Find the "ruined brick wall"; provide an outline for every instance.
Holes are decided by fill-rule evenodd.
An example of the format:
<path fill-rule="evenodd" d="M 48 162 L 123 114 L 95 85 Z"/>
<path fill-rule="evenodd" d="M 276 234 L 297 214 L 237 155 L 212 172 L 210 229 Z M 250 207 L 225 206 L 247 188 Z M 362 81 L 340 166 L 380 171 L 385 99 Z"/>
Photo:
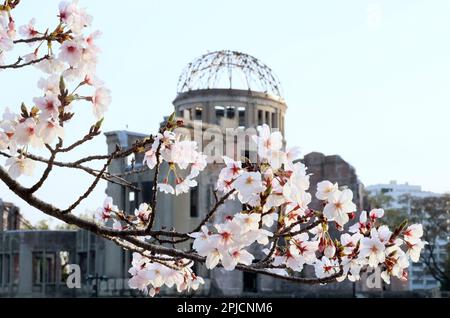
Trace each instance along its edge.
<path fill-rule="evenodd" d="M 313 197 L 310 207 L 316 209 L 321 209 L 321 203 L 315 198 L 315 194 L 318 182 L 325 180 L 328 180 L 332 182 L 338 182 L 339 186 L 346 186 L 353 191 L 354 196 L 353 200 L 359 209 L 363 209 L 365 205 L 364 201 L 364 187 L 358 178 L 355 169 L 347 162 L 337 155 L 326 156 L 322 153 L 317 152 L 313 152 L 304 156 L 304 160 L 301 160 L 308 168 L 307 172 L 311 174 L 310 179 L 310 190 Z"/>

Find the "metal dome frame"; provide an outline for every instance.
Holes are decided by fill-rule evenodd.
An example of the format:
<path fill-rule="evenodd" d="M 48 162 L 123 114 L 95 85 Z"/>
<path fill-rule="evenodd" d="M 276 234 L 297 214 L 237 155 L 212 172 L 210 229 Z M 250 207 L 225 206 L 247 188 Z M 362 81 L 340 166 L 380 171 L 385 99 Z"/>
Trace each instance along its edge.
<path fill-rule="evenodd" d="M 270 68 L 253 56 L 240 52 L 228 50 L 221 50 L 208 53 L 203 55 L 189 63 L 183 71 L 179 78 L 177 88 L 177 93 L 182 93 L 194 90 L 221 88 L 238 89 L 234 80 L 239 74 L 244 81 L 247 90 L 264 93 L 282 98 L 281 84 Z M 230 87 L 220 87 L 219 81 L 227 81 Z"/>

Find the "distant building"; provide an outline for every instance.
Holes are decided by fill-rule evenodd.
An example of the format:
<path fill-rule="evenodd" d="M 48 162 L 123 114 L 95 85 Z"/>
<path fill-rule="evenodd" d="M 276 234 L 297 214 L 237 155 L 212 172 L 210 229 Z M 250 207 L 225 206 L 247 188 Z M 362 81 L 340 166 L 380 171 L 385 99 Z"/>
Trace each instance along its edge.
<path fill-rule="evenodd" d="M 311 174 L 310 179 L 310 189 L 313 196 L 311 206 L 317 209 L 322 209 L 321 203 L 314 195 L 317 187 L 317 183 L 324 180 L 328 180 L 333 183 L 337 182 L 341 186 L 347 186 L 353 193 L 353 200 L 359 210 L 364 210 L 367 206 L 367 198 L 364 193 L 364 184 L 359 180 L 354 167 L 337 155 L 331 155 L 327 156 L 322 153 L 317 152 L 313 152 L 304 156 L 303 160 L 301 160 L 308 168 L 307 172 Z"/>
<path fill-rule="evenodd" d="M 402 200 L 407 198 L 409 196 L 419 198 L 432 197 L 437 196 L 441 196 L 441 194 L 431 192 L 427 191 L 423 191 L 420 185 L 412 185 L 407 182 L 402 184 L 394 180 L 386 184 L 378 184 L 367 186 L 366 189 L 372 195 L 382 194 L 390 197 L 393 199 L 390 207 L 396 209 L 407 207 L 407 203 L 403 203 Z"/>
<path fill-rule="evenodd" d="M 390 183 L 367 186 L 366 189 L 371 195 L 377 195 L 381 194 L 391 197 L 392 201 L 388 207 L 392 209 L 405 210 L 409 215 L 411 212 L 411 198 L 417 198 L 438 197 L 442 195 L 442 194 L 427 191 L 423 191 L 420 185 L 411 185 L 408 183 L 401 184 L 396 181 L 391 181 Z M 424 262 L 421 258 L 420 261 L 411 265 L 410 265 L 408 282 L 410 290 L 424 290 L 438 288 L 440 284 L 428 271 Z M 438 240 L 438 246 L 433 254 L 437 263 L 443 263 L 447 258 L 446 246 L 448 243 L 448 237 Z"/>
<path fill-rule="evenodd" d="M 0 198 L 0 232 L 3 231 L 12 230 L 27 229 L 31 228 L 31 224 L 22 216 L 18 207 L 11 203 L 5 202 Z"/>

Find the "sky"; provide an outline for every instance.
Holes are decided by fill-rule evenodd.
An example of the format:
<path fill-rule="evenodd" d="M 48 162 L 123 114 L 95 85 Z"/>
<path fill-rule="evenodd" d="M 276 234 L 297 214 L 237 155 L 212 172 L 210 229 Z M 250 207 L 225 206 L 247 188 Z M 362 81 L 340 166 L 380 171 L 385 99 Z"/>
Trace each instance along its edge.
<path fill-rule="evenodd" d="M 156 132 L 163 117 L 172 113 L 178 78 L 183 69 L 190 61 L 207 52 L 225 49 L 241 51 L 254 56 L 272 68 L 281 82 L 288 109 L 285 123 L 287 144 L 300 147 L 303 154 L 318 150 L 328 155 L 337 154 L 354 166 L 359 177 L 365 185 L 388 182 L 392 180 L 420 185 L 425 191 L 450 192 L 450 41 L 450 2 L 445 0 L 351 1 L 299 1 L 229 0 L 225 2 L 201 0 L 179 1 L 172 0 L 119 2 L 102 0 L 91 1 L 80 0 L 80 4 L 94 17 L 93 30 L 98 29 L 104 33 L 98 43 L 102 50 L 97 74 L 112 91 L 113 101 L 104 123 L 103 131 L 126 129 L 150 134 Z M 30 67 L 25 70 L 0 72 L 0 112 L 6 107 L 18 109 L 21 102 L 31 103 L 33 97 L 40 94 L 35 84 L 42 74 Z M 38 191 L 38 196 L 61 207 L 66 206 L 87 188 L 91 179 L 78 171 L 55 170 L 46 187 Z M 14 11 L 17 25 L 25 24 L 34 16 L 40 28 L 57 25 L 58 0 L 25 1 Z M 80 104 L 73 124 L 68 126 L 68 135 L 82 135 L 94 121 L 88 106 Z M 16 203 L 28 219 L 34 222 L 47 216 L 30 207 L 1 184 L 0 199 Z M 103 134 L 89 145 L 83 146 L 76 154 L 59 158 L 66 161 L 89 154 L 107 152 Z M 104 197 L 105 183 L 101 183 L 93 195 L 80 206 L 77 213 L 100 206 Z M 29 53 L 26 46 L 18 50 L 19 54 Z M 24 184 L 31 184 L 33 180 L 23 179 Z"/>

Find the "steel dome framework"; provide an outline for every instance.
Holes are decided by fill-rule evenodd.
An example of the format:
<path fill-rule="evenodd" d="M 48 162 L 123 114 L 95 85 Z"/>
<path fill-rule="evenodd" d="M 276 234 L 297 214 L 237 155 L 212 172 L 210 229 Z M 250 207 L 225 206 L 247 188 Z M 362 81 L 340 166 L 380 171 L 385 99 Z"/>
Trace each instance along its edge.
<path fill-rule="evenodd" d="M 238 89 L 244 89 L 252 91 L 264 93 L 282 98 L 282 92 L 280 82 L 269 67 L 254 57 L 247 54 L 235 51 L 225 50 L 207 53 L 201 56 L 190 63 L 186 67 L 179 78 L 177 92 L 180 93 L 196 90 L 219 88 Z"/>

